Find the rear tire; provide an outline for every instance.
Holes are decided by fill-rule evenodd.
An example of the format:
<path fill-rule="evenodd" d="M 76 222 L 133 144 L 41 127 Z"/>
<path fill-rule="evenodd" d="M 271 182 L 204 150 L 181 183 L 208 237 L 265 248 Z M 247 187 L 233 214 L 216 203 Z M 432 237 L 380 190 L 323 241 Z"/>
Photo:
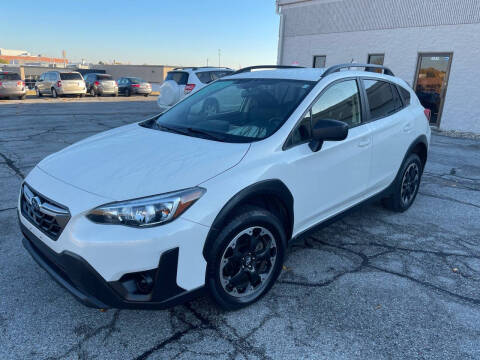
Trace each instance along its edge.
<path fill-rule="evenodd" d="M 94 88 L 92 87 L 89 92 L 90 96 L 95 97 L 97 94 Z"/>
<path fill-rule="evenodd" d="M 125 95 L 126 97 L 130 97 L 131 95 L 131 90 L 127 88 L 125 91 Z"/>
<path fill-rule="evenodd" d="M 27 95 L 22 95 L 17 98 L 20 100 L 25 100 L 26 96 Z"/>
<path fill-rule="evenodd" d="M 262 208 L 254 206 L 245 206 L 233 215 L 230 222 L 225 225 L 205 255 L 207 260 L 206 286 L 215 302 L 221 307 L 228 310 L 235 310 L 249 305 L 257 301 L 269 291 L 278 277 L 282 269 L 286 248 L 286 233 L 281 221 L 272 213 Z"/>
<path fill-rule="evenodd" d="M 421 159 L 416 153 L 408 155 L 394 181 L 391 195 L 389 197 L 382 199 L 383 206 L 388 209 L 397 212 L 404 212 L 412 205 L 417 195 L 423 171 L 423 165 Z"/>
<path fill-rule="evenodd" d="M 57 98 L 58 96 L 58 95 L 55 89 L 53 88 L 52 87 L 51 92 L 53 98 Z"/>
<path fill-rule="evenodd" d="M 40 98 L 41 96 L 42 98 L 42 95 L 39 89 L 37 88 L 35 88 L 36 92 L 36 96 Z"/>
<path fill-rule="evenodd" d="M 150 95 L 148 94 L 144 94 L 145 97 L 148 97 Z"/>

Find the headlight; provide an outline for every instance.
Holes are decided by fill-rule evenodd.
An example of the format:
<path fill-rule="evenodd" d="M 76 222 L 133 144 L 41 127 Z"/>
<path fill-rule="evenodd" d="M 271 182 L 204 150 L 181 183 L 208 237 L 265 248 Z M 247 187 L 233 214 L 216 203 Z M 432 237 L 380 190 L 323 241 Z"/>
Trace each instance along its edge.
<path fill-rule="evenodd" d="M 178 217 L 199 199 L 207 190 L 197 187 L 180 191 L 149 197 L 107 204 L 94 209 L 87 214 L 87 218 L 96 223 L 109 224 L 114 224 L 138 227 L 148 227 L 160 225 L 171 221 Z"/>

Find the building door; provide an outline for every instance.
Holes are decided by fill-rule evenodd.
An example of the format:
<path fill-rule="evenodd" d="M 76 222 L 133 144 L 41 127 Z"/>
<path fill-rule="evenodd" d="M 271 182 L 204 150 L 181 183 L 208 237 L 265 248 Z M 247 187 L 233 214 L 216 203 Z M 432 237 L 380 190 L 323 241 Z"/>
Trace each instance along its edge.
<path fill-rule="evenodd" d="M 419 54 L 416 74 L 414 84 L 415 91 L 420 101 L 424 107 L 431 110 L 431 117 L 430 121 L 431 125 L 439 126 L 447 88 L 453 53 L 431 53 L 429 54 Z"/>

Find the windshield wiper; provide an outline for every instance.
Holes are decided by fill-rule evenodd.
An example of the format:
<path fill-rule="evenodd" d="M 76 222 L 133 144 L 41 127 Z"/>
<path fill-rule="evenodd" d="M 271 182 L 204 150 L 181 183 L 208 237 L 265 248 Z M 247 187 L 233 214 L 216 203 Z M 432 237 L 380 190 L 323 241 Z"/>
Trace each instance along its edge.
<path fill-rule="evenodd" d="M 188 127 L 186 129 L 188 133 L 193 133 L 201 135 L 209 139 L 219 141 L 225 141 L 225 137 L 220 136 L 211 132 L 200 129 Z"/>
<path fill-rule="evenodd" d="M 156 126 L 155 124 L 156 129 L 174 133 L 185 135 L 189 136 L 193 134 L 201 135 L 201 137 L 207 138 L 212 140 L 221 141 L 225 142 L 225 138 L 221 136 L 212 133 L 208 131 L 203 130 L 190 127 L 184 128 L 177 128 L 166 126 L 157 122 L 156 121 Z"/>

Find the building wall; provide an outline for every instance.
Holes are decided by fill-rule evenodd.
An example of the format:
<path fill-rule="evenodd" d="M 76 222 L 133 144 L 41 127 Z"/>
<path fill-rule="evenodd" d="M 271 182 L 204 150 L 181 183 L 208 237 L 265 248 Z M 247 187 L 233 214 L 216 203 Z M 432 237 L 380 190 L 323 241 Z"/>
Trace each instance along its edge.
<path fill-rule="evenodd" d="M 480 98 L 480 63 L 480 1 L 476 0 L 441 1 L 439 0 L 405 1 L 377 0 L 334 1 L 316 0 L 310 1 L 289 1 L 290 5 L 281 6 L 284 28 L 280 43 L 279 63 L 288 65 L 296 62 L 304 66 L 312 66 L 314 55 L 326 55 L 326 66 L 349 62 L 367 62 L 368 54 L 385 54 L 385 65 L 390 67 L 396 75 L 413 85 L 419 53 L 438 52 L 453 52 L 453 58 L 442 117 L 440 124 L 440 129 L 466 131 L 480 133 L 480 108 L 477 103 Z M 395 4 L 391 11 L 384 12 L 389 4 Z M 443 25 L 430 25 L 437 22 Z"/>
<path fill-rule="evenodd" d="M 105 70 L 105 72 L 111 75 L 116 79 L 127 76 L 139 77 L 151 83 L 161 84 L 164 80 L 168 71 L 172 70 L 174 68 L 171 66 L 157 65 L 94 65 L 93 68 L 98 69 Z"/>

